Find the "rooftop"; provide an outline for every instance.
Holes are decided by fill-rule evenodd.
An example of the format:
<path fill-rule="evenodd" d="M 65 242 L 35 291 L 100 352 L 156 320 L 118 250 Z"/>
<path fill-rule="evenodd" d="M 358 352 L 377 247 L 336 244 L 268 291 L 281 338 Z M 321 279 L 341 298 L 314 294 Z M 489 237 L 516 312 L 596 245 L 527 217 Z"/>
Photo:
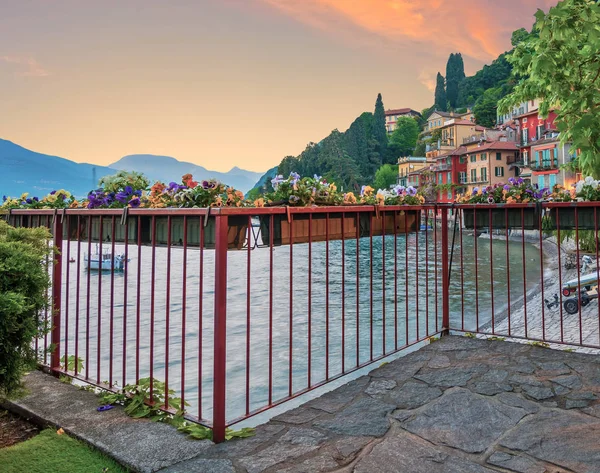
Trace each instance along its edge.
<path fill-rule="evenodd" d="M 422 115 L 418 112 L 410 108 L 401 108 L 399 109 L 389 109 L 385 111 L 385 116 L 396 115 L 401 115 L 405 114 L 414 113 L 420 116 Z"/>
<path fill-rule="evenodd" d="M 478 146 L 470 148 L 468 152 L 480 151 L 489 150 L 501 150 L 516 151 L 517 149 L 516 143 L 507 141 L 488 141 Z"/>

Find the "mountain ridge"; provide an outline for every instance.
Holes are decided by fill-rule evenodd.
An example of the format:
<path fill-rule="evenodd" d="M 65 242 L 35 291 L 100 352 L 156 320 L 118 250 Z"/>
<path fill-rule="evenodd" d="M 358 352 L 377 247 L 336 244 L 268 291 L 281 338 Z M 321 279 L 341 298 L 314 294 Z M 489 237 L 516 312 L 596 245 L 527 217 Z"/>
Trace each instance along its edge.
<path fill-rule="evenodd" d="M 226 173 L 211 171 L 202 166 L 177 160 L 175 157 L 149 154 L 140 154 L 124 156 L 109 166 L 104 166 L 87 163 L 77 163 L 67 158 L 37 152 L 6 139 L 0 138 L 0 196 L 18 196 L 26 192 L 36 196 L 42 196 L 54 190 L 64 188 L 80 198 L 98 186 L 98 180 L 104 176 L 113 174 L 122 169 L 144 173 L 151 180 L 171 181 L 180 182 L 182 174 L 193 173 L 195 180 L 214 178 L 228 185 L 245 192 L 251 189 L 264 173 L 243 170 L 236 166 Z"/>

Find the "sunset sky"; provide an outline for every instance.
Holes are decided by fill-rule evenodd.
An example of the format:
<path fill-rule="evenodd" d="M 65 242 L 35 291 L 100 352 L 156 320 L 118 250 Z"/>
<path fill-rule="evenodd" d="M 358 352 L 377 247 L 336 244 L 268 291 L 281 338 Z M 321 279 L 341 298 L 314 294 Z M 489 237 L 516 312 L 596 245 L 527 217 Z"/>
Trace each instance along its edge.
<path fill-rule="evenodd" d="M 65 157 L 80 162 L 109 164 L 130 153 L 165 154 L 223 172 L 234 166 L 264 172 L 289 154 L 298 155 L 308 142 L 323 139 L 334 127 L 343 131 L 362 111 L 372 111 L 377 93 L 382 92 L 385 108 L 409 107 L 419 111 L 433 102 L 432 89 L 438 69 L 443 73 L 449 52 L 462 52 L 468 75 L 510 47 L 510 32 L 520 27 L 531 28 L 536 8 L 548 9 L 555 0 L 7 0 L 0 0 L 0 136 L 39 152 Z"/>

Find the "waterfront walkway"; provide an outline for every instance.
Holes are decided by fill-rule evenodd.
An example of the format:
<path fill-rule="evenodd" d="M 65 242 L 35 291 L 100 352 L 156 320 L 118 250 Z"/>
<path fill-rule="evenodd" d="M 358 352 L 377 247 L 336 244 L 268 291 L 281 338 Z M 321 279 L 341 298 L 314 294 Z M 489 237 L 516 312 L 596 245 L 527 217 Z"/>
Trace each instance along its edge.
<path fill-rule="evenodd" d="M 208 441 L 191 441 L 167 425 L 130 419 L 119 409 L 97 414 L 97 396 L 39 373 L 32 373 L 27 381 L 30 394 L 8 407 L 45 419 L 86 440 L 136 471 L 170 473 L 284 472 L 289 473 L 327 472 L 478 473 L 494 472 L 545 473 L 571 472 L 584 473 L 600 472 L 600 356 L 581 354 L 501 341 L 489 341 L 452 336 L 442 339 L 404 357 L 375 369 L 371 373 L 275 418 L 258 428 L 255 437 L 215 445 Z"/>

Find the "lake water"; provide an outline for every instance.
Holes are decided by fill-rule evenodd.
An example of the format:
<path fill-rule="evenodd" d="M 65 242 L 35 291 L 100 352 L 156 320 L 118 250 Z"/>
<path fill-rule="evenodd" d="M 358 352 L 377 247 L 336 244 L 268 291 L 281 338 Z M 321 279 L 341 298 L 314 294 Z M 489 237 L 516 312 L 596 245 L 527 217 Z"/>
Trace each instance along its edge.
<path fill-rule="evenodd" d="M 342 360 L 346 371 L 375 358 L 435 333 L 441 327 L 442 303 L 440 230 L 414 234 L 360 239 L 357 252 L 356 240 L 336 241 L 294 245 L 290 261 L 290 246 L 228 252 L 227 340 L 227 419 L 232 419 L 277 400 L 306 388 L 311 386 L 342 372 Z M 210 420 L 212 408 L 214 277 L 214 251 L 188 249 L 185 265 L 183 248 L 156 248 L 154 276 L 152 270 L 152 248 L 128 245 L 129 267 L 125 274 L 89 272 L 84 268 L 83 254 L 88 251 L 87 242 L 82 242 L 79 251 L 76 242 L 63 249 L 64 261 L 74 257 L 75 263 L 64 264 L 63 287 L 62 338 L 68 338 L 68 354 L 76 354 L 85 361 L 83 374 L 94 380 L 132 383 L 138 377 L 152 376 L 167 383 L 181 396 L 183 375 L 185 382 L 184 394 L 189 413 Z M 523 296 L 523 249 L 520 242 L 507 244 L 503 241 L 493 241 L 493 272 L 490 271 L 490 240 L 478 239 L 478 265 L 474 264 L 475 238 L 463 236 L 462 280 L 459 235 L 454 250 L 450 295 L 452 327 L 460 328 L 463 316 L 466 330 L 491 321 L 491 277 L 493 273 L 494 309 L 498 315 L 506 308 L 509 281 L 512 302 Z M 540 281 L 540 253 L 534 246 L 525 245 L 525 270 L 528 289 Z M 250 255 L 250 292 L 247 287 L 248 255 Z M 115 244 L 115 253 L 124 252 L 124 245 Z M 167 280 L 170 280 L 170 295 L 167 301 Z"/>

